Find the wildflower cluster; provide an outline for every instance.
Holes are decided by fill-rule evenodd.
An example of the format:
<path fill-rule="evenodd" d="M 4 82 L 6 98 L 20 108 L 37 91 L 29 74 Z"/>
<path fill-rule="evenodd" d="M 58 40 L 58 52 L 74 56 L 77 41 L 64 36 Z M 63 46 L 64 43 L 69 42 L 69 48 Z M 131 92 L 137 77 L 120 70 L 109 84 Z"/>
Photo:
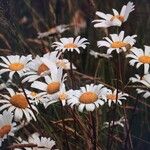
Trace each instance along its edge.
<path fill-rule="evenodd" d="M 12 136 L 20 130 L 19 125 L 23 122 L 29 124 L 32 122 L 37 122 L 40 115 L 39 105 L 47 111 L 52 108 L 49 106 L 60 104 L 62 108 L 73 112 L 74 116 L 78 115 L 77 110 L 81 112 L 91 113 L 106 106 L 109 109 L 118 107 L 124 103 L 123 100 L 126 100 L 129 96 L 125 90 L 125 85 L 123 84 L 119 87 L 119 80 L 121 80 L 120 74 L 122 73 L 119 67 L 117 68 L 116 77 L 116 83 L 110 86 L 104 83 L 93 82 L 89 84 L 85 84 L 79 87 L 69 84 L 70 81 L 75 83 L 74 73 L 77 68 L 72 60 L 65 57 L 67 53 L 72 54 L 80 54 L 82 50 L 86 50 L 89 44 L 90 44 L 86 38 L 81 38 L 81 36 L 77 36 L 76 38 L 70 37 L 64 37 L 55 42 L 50 46 L 55 50 L 45 54 L 42 56 L 34 56 L 30 55 L 24 56 L 17 55 L 1 56 L 0 66 L 1 66 L 0 72 L 1 78 L 7 78 L 10 84 L 3 87 L 0 96 L 0 110 L 2 113 L 0 116 L 0 147 L 7 136 Z M 145 50 L 135 47 L 136 39 L 137 35 L 131 35 L 125 36 L 125 31 L 120 31 L 120 33 L 110 34 L 109 37 L 105 37 L 101 40 L 97 41 L 97 45 L 101 51 L 97 52 L 91 50 L 90 54 L 98 58 L 98 56 L 109 59 L 112 62 L 114 58 L 124 57 L 130 59 L 129 64 L 137 69 L 143 66 L 142 75 L 137 74 L 133 77 L 129 78 L 131 82 L 141 85 L 137 90 L 138 94 L 142 93 L 144 98 L 150 97 L 150 91 L 149 93 L 150 83 L 150 46 L 144 46 Z M 106 28 L 114 26 L 120 27 L 128 18 L 130 13 L 134 10 L 134 6 L 132 2 L 128 2 L 128 4 L 123 6 L 119 14 L 117 10 L 113 9 L 113 15 L 104 13 L 97 10 L 96 14 L 101 18 L 93 21 L 95 23 L 94 27 L 99 28 Z M 21 144 L 30 145 L 38 149 L 42 148 L 46 150 L 54 148 L 55 142 L 50 138 L 44 137 L 38 133 L 34 133 L 25 140 L 20 136 L 13 144 Z M 108 128 L 113 128 L 114 125 L 124 126 L 126 118 L 123 116 L 121 120 L 115 121 L 114 119 L 104 123 L 103 129 Z M 49 32 L 44 34 L 40 33 L 39 34 L 38 38 L 42 38 L 54 33 Z M 106 47 L 106 53 L 101 52 L 102 47 Z M 65 24 L 63 32 L 70 28 Z M 56 32 L 62 33 L 61 32 L 58 25 Z M 118 60 L 118 66 L 121 64 Z M 28 150 L 33 148 L 24 148 Z"/>

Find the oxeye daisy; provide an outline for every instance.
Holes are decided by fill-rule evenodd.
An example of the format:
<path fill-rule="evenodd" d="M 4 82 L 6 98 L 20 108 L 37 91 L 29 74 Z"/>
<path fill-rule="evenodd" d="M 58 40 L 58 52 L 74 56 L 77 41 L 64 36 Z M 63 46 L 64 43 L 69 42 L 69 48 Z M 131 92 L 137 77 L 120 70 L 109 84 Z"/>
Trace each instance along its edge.
<path fill-rule="evenodd" d="M 99 18 L 100 16 L 100 19 L 97 19 L 93 21 L 93 22 L 97 23 L 93 26 L 96 27 L 102 27 L 106 28 L 112 26 L 121 26 L 123 22 L 127 21 L 128 18 L 130 13 L 134 10 L 134 6 L 132 2 L 128 2 L 126 6 L 125 4 L 122 8 L 120 14 L 116 9 L 112 9 L 114 14 L 113 15 L 111 14 L 104 14 L 103 12 L 97 11 L 96 14 Z"/>
<path fill-rule="evenodd" d="M 137 89 L 136 91 L 140 94 L 143 94 L 143 97 L 146 98 L 150 97 L 150 91 L 141 89 Z"/>
<path fill-rule="evenodd" d="M 70 70 L 71 68 L 70 67 L 70 63 L 68 59 L 57 59 L 56 62 L 57 67 L 61 68 L 65 70 Z M 75 64 L 72 64 L 72 69 L 76 69 L 77 68 L 73 65 Z"/>
<path fill-rule="evenodd" d="M 61 85 L 60 89 L 58 93 L 53 95 L 49 97 L 50 98 L 46 100 L 48 101 L 45 103 L 45 108 L 47 108 L 51 103 L 52 105 L 53 101 L 60 101 L 61 102 L 63 106 L 65 106 L 68 100 L 71 99 L 73 94 L 74 94 L 74 91 L 72 90 L 67 91 L 65 85 L 66 84 L 62 84 L 62 87 Z"/>
<path fill-rule="evenodd" d="M 118 53 L 122 52 L 123 51 L 125 52 L 135 44 L 136 40 L 134 39 L 136 36 L 137 35 L 128 36 L 124 37 L 124 31 L 121 31 L 118 36 L 118 34 L 110 34 L 111 39 L 107 38 L 109 37 L 104 37 L 105 40 L 98 41 L 97 43 L 98 47 L 106 47 L 108 48 L 107 53 L 107 54 L 111 54 L 114 50 Z"/>
<path fill-rule="evenodd" d="M 83 112 L 84 107 L 87 111 L 94 111 L 95 108 L 103 105 L 104 104 L 104 100 L 106 100 L 105 93 L 107 92 L 107 88 L 106 88 L 101 84 L 97 85 L 91 84 L 89 85 L 84 86 L 86 87 L 81 87 L 80 90 L 76 90 L 72 96 L 73 97 L 66 102 L 73 107 L 74 105 L 78 105 L 78 110 L 81 112 Z"/>
<path fill-rule="evenodd" d="M 12 122 L 13 118 L 13 116 L 10 112 L 5 110 L 1 115 L 0 113 L 0 148 L 2 144 L 2 143 L 7 137 L 8 136 L 14 136 L 14 133 L 16 129 L 16 123 L 14 123 Z"/>
<path fill-rule="evenodd" d="M 46 63 L 47 66 L 51 66 L 49 65 L 49 61 L 50 61 L 56 65 L 57 67 L 65 70 L 69 70 L 70 68 L 70 63 L 68 59 L 61 59 L 59 58 L 61 54 L 62 53 L 58 53 L 58 51 L 56 51 L 49 53 L 45 54 L 43 58 L 41 58 L 45 65 Z M 77 68 L 72 64 L 72 68 L 75 69 Z"/>
<path fill-rule="evenodd" d="M 57 91 L 58 93 L 62 85 L 65 80 L 66 74 L 63 75 L 63 71 L 62 69 L 58 69 L 54 71 L 53 72 L 51 75 L 52 76 L 46 76 L 44 77 L 45 81 L 46 82 L 34 81 L 31 86 L 31 87 L 39 90 L 43 92 L 40 93 L 43 93 L 44 96 L 44 93 L 47 98 L 52 95 L 57 93 Z"/>
<path fill-rule="evenodd" d="M 117 90 L 115 89 L 114 91 L 110 90 L 109 89 L 106 95 L 109 108 L 110 107 L 112 103 L 117 103 L 121 105 L 122 105 L 121 99 L 122 100 L 126 100 L 126 98 L 128 95 L 128 94 L 120 92 L 119 91 L 117 95 Z"/>
<path fill-rule="evenodd" d="M 131 77 L 130 80 L 134 83 L 141 83 L 147 87 L 150 88 L 150 74 L 147 74 L 141 77 L 140 76 L 136 74 L 135 77 Z"/>
<path fill-rule="evenodd" d="M 48 66 L 43 62 L 41 57 L 40 56 L 36 56 L 36 58 L 31 61 L 28 65 L 29 71 L 24 74 L 24 76 L 28 76 L 26 77 L 21 81 L 23 82 L 27 82 L 25 81 L 32 82 L 38 79 L 39 78 L 44 76 L 50 73 L 50 69 L 49 66 Z M 49 61 L 49 65 L 52 63 L 48 60 Z"/>
<path fill-rule="evenodd" d="M 123 117 L 122 116 L 119 120 L 115 121 L 111 121 L 110 123 L 110 127 L 116 126 L 120 125 L 118 126 L 124 127 L 125 122 L 125 118 Z M 104 122 L 102 129 L 103 128 L 104 129 L 105 128 L 109 128 L 109 122 Z"/>
<path fill-rule="evenodd" d="M 74 50 L 78 52 L 76 53 L 80 53 L 79 47 L 80 49 L 80 47 L 84 49 L 85 49 L 87 44 L 89 44 L 89 43 L 86 38 L 82 38 L 79 36 L 75 38 L 75 39 L 71 37 L 69 38 L 60 38 L 60 42 L 54 42 L 52 45 L 52 47 L 56 47 L 55 50 L 65 52 L 66 50 L 69 51 L 73 52 Z"/>
<path fill-rule="evenodd" d="M 32 134 L 30 137 L 29 135 L 28 141 L 23 141 L 25 140 L 21 141 L 20 145 L 21 144 L 31 144 L 31 143 L 35 145 L 33 148 L 28 147 L 24 147 L 25 150 L 50 150 L 54 147 L 55 143 L 55 141 L 53 140 L 51 140 L 51 138 L 42 137 L 37 133 Z M 17 150 L 21 150 L 23 149 L 17 148 L 14 149 Z"/>
<path fill-rule="evenodd" d="M 7 109 L 14 114 L 14 119 L 17 121 L 19 121 L 25 118 L 26 118 L 27 122 L 28 122 L 33 118 L 35 121 L 36 119 L 33 113 L 30 108 L 27 100 L 23 93 L 24 92 L 17 91 L 19 92 L 16 92 L 12 89 L 10 88 L 5 89 L 9 92 L 10 96 L 6 95 L 0 95 L 3 99 L 0 99 L 0 104 L 2 104 L 0 108 L 0 111 Z M 37 112 L 37 110 L 35 106 L 31 104 L 32 108 Z"/>
<path fill-rule="evenodd" d="M 31 55 L 26 56 L 12 55 L 11 56 L 7 56 L 6 58 L 2 56 L 0 57 L 3 61 L 3 63 L 0 63 L 0 66 L 4 68 L 0 70 L 0 74 L 2 74 L 6 72 L 9 72 L 9 78 L 12 78 L 15 72 L 17 72 L 21 78 L 27 70 L 27 65 L 32 58 Z"/>
<path fill-rule="evenodd" d="M 145 85 L 146 87 L 150 88 L 150 74 L 145 74 L 142 78 L 141 83 Z"/>
<path fill-rule="evenodd" d="M 29 98 L 31 103 L 38 105 L 39 103 L 44 104 L 45 103 L 45 99 L 43 98 L 44 94 L 42 93 L 38 93 L 33 90 L 30 91 L 30 90 L 25 89 L 25 93 L 26 93 L 28 98 Z"/>
<path fill-rule="evenodd" d="M 144 74 L 147 74 L 149 72 L 150 62 L 150 46 L 145 46 L 147 45 L 143 46 L 146 48 L 143 50 L 139 48 L 133 47 L 131 50 L 131 54 L 129 54 L 125 57 L 128 57 L 132 59 L 129 61 L 130 65 L 134 66 L 135 64 L 136 68 L 138 68 L 142 65 L 144 65 Z"/>
<path fill-rule="evenodd" d="M 141 82 L 142 78 L 142 77 L 137 74 L 135 74 L 135 77 L 130 77 L 130 79 L 128 79 L 134 83 L 139 82 Z"/>

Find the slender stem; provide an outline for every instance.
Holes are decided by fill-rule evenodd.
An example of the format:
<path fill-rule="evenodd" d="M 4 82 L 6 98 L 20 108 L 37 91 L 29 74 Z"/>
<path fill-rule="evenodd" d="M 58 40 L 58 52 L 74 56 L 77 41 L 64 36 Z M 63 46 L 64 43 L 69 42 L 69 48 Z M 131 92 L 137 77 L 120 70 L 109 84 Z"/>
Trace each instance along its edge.
<path fill-rule="evenodd" d="M 10 149 L 21 148 L 26 148 L 24 147 L 28 148 L 32 148 L 37 147 L 37 144 L 32 144 L 28 143 L 30 144 L 14 144 L 6 148 Z"/>
<path fill-rule="evenodd" d="M 64 115 L 65 112 L 63 106 L 61 102 L 60 101 L 61 107 L 62 121 L 62 122 L 64 133 L 65 141 L 67 142 L 64 142 L 64 147 L 66 144 L 66 148 L 65 146 L 64 149 L 69 150 L 70 150 L 67 136 L 67 132 L 65 124 Z"/>
<path fill-rule="evenodd" d="M 97 146 L 97 141 L 96 132 L 96 128 L 97 124 L 96 126 L 96 120 L 93 114 L 92 113 L 91 111 L 92 126 L 93 130 L 93 141 L 92 139 L 93 143 L 93 150 L 94 150 L 98 149 L 96 148 Z M 93 111 L 93 113 L 94 113 L 94 112 Z"/>
<path fill-rule="evenodd" d="M 75 87 L 75 81 L 74 83 L 75 80 L 73 72 L 73 65 L 72 54 L 70 51 L 70 70 L 71 78 L 72 86 L 71 84 L 72 88 L 73 90 Z M 77 138 L 77 128 L 75 116 L 76 110 L 74 105 L 73 109 L 73 113 L 72 113 L 74 121 L 73 125 L 74 127 L 74 132 L 75 144 L 75 148 L 76 150 Z"/>
<path fill-rule="evenodd" d="M 99 70 L 100 62 L 100 58 L 98 61 L 98 64 L 96 68 L 95 75 L 94 73 L 94 78 L 98 77 L 97 76 L 98 70 Z"/>
<path fill-rule="evenodd" d="M 121 74 L 120 71 L 121 73 L 120 66 L 120 62 L 119 53 L 117 56 L 117 65 L 118 65 L 116 69 L 117 80 L 116 89 L 117 89 L 116 96 L 116 101 L 114 105 L 113 112 L 113 121 L 112 126 L 111 129 L 112 127 L 111 133 L 111 137 L 113 137 L 114 124 L 116 116 L 116 112 L 118 99 L 119 87 L 119 75 Z M 113 141 L 112 139 L 110 145 L 108 145 L 108 148 L 111 149 L 113 142 Z"/>
<path fill-rule="evenodd" d="M 137 106 L 139 101 L 138 102 L 139 99 L 137 94 L 137 96 L 136 100 L 133 111 L 133 115 L 131 117 L 129 124 L 129 128 L 127 132 L 127 136 L 126 136 L 124 149 L 126 150 L 128 147 L 128 140 L 131 130 L 131 126 L 132 128 L 134 118 L 136 113 Z M 133 148 L 130 142 L 130 148 L 133 149 Z"/>
<path fill-rule="evenodd" d="M 123 63 L 120 62 L 120 56 L 119 59 L 119 64 L 120 78 L 122 82 L 121 83 L 121 89 L 123 93 L 125 89 L 130 81 L 125 85 L 124 84 L 124 80 L 125 70 L 123 69 L 127 68 L 125 66 L 126 63 L 123 62 Z M 125 121 L 125 129 L 124 127 L 125 131 L 125 135 L 126 137 L 126 132 L 127 134 L 129 128 L 129 124 L 128 121 L 125 106 L 126 108 L 126 102 L 123 106 L 123 113 Z M 131 138 L 131 134 L 129 132 L 129 140 L 131 147 L 133 147 Z M 123 68 L 121 68 L 121 66 L 122 63 L 124 65 Z M 124 52 L 123 55 L 125 58 Z M 122 71 L 121 73 L 121 69 L 122 69 Z M 123 78 L 122 76 L 123 73 Z"/>
<path fill-rule="evenodd" d="M 22 90 L 27 101 L 29 106 L 35 117 L 38 122 L 40 123 L 39 119 L 38 119 L 34 110 L 29 100 L 24 88 L 22 82 L 20 80 L 20 86 Z M 39 128 L 40 133 L 42 134 L 42 130 Z"/>
<path fill-rule="evenodd" d="M 29 100 L 24 88 L 22 82 L 20 82 L 20 86 L 22 90 L 27 101 L 30 108 L 34 115 L 37 120 L 38 120 L 38 119 L 32 106 Z"/>
<path fill-rule="evenodd" d="M 125 122 L 125 138 L 127 133 L 128 133 L 129 127 L 129 123 L 127 117 L 125 106 L 126 106 L 124 103 L 123 108 L 123 110 Z M 132 149 L 133 147 L 131 137 L 131 133 L 129 131 L 129 140 L 131 147 Z"/>
<path fill-rule="evenodd" d="M 111 113 L 111 107 L 108 112 L 108 121 L 109 119 L 108 131 L 107 144 L 107 150 L 109 150 L 110 141 L 111 131 L 111 124 L 110 126 L 111 122 L 111 118 L 110 113 L 111 115 L 110 111 Z"/>

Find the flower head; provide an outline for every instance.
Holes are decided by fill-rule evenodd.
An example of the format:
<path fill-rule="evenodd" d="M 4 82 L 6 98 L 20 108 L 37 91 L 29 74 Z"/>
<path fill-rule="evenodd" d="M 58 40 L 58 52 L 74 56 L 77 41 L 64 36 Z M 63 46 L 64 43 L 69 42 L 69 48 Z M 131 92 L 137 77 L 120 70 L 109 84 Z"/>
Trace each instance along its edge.
<path fill-rule="evenodd" d="M 117 103 L 121 105 L 122 105 L 121 99 L 122 100 L 126 100 L 126 98 L 128 95 L 128 94 L 120 92 L 119 91 L 117 95 L 117 90 L 115 89 L 114 91 L 110 90 L 109 89 L 106 95 L 108 104 L 108 106 L 111 106 L 112 103 Z"/>
<path fill-rule="evenodd" d="M 115 9 L 113 9 L 113 13 L 115 14 L 111 15 L 113 14 L 104 14 L 103 12 L 97 11 L 96 14 L 97 16 L 101 18 L 101 19 L 94 20 L 93 22 L 95 22 L 94 28 L 95 27 L 102 27 L 106 28 L 112 26 L 121 26 L 123 22 L 127 21 L 128 18 L 130 13 L 134 10 L 134 6 L 132 2 L 128 2 L 126 6 L 125 4 L 122 8 L 120 13 Z"/>
<path fill-rule="evenodd" d="M 141 82 L 142 78 L 137 74 L 135 74 L 135 77 L 130 77 L 130 79 L 128 79 L 134 83 Z"/>
<path fill-rule="evenodd" d="M 55 144 L 55 141 L 51 140 L 51 138 L 41 137 L 37 132 L 35 133 L 30 136 L 29 135 L 28 141 L 23 141 L 25 140 L 21 141 L 21 144 L 31 144 L 31 143 L 35 145 L 33 148 L 28 147 L 24 147 L 25 150 L 51 150 Z M 17 148 L 14 150 L 20 150 L 22 149 Z"/>
<path fill-rule="evenodd" d="M 32 87 L 41 91 L 42 91 L 41 94 L 43 94 L 43 98 L 49 99 L 49 96 L 50 98 L 53 94 L 57 94 L 60 91 L 61 87 L 63 84 L 65 80 L 66 76 L 66 74 L 63 75 L 63 70 L 59 68 L 57 69 L 56 67 L 56 70 L 53 70 L 51 76 L 46 76 L 44 77 L 45 81 L 45 82 L 38 81 L 34 81 L 31 86 Z M 54 101 L 52 102 L 54 102 L 58 101 L 56 100 Z"/>
<path fill-rule="evenodd" d="M 122 116 L 119 120 L 115 121 L 111 121 L 110 123 L 110 127 L 117 126 L 125 127 L 124 126 L 125 122 L 125 118 L 123 117 Z M 105 128 L 109 128 L 109 122 L 104 122 L 103 126 L 103 130 Z"/>
<path fill-rule="evenodd" d="M 147 74 L 143 76 L 141 82 L 143 84 L 148 88 L 150 88 L 150 74 Z"/>
<path fill-rule="evenodd" d="M 147 74 L 141 77 L 137 74 L 136 73 L 135 77 L 131 77 L 130 80 L 134 83 L 141 83 L 148 88 L 150 88 L 150 74 Z"/>
<path fill-rule="evenodd" d="M 78 52 L 79 54 L 80 52 L 79 48 L 82 47 L 84 49 L 85 49 L 87 44 L 89 44 L 89 43 L 86 38 L 82 38 L 79 36 L 75 38 L 75 39 L 71 37 L 69 38 L 60 38 L 60 42 L 54 42 L 52 46 L 53 47 L 57 47 L 54 49 L 60 51 L 65 52 L 66 50 L 69 51 L 73 52 L 74 50 Z"/>
<path fill-rule="evenodd" d="M 129 61 L 130 65 L 134 66 L 135 64 L 137 69 L 138 68 L 143 65 L 144 67 L 144 74 L 148 74 L 149 73 L 150 61 L 150 46 L 145 46 L 147 45 L 143 46 L 146 48 L 143 50 L 139 48 L 133 47 L 131 50 L 131 54 L 129 54 L 126 56 L 132 59 Z"/>
<path fill-rule="evenodd" d="M 14 119 L 17 121 L 19 121 L 23 119 L 24 118 L 26 118 L 27 122 L 28 122 L 33 118 L 35 121 L 36 119 L 33 113 L 29 107 L 28 101 L 27 101 L 26 97 L 25 97 L 23 92 L 17 91 L 19 92 L 16 92 L 12 89 L 11 88 L 7 88 L 8 93 L 9 91 L 10 96 L 6 95 L 1 95 L 3 99 L 0 100 L 0 104 L 2 104 L 1 108 L 0 106 L 0 111 L 7 109 L 14 114 Z M 32 108 L 37 112 L 37 110 L 35 106 L 31 104 Z"/>
<path fill-rule="evenodd" d="M 32 91 L 25 89 L 25 91 L 27 95 L 27 96 L 30 100 L 31 103 L 38 105 L 39 103 L 44 104 L 45 103 L 45 99 L 43 98 L 44 94 L 42 93 L 38 93 L 34 91 L 36 90 L 30 90 Z"/>
<path fill-rule="evenodd" d="M 1 115 L 0 113 L 0 148 L 1 146 L 1 145 L 5 138 L 6 140 L 7 136 L 14 136 L 14 132 L 16 129 L 16 123 L 14 123 L 12 122 L 13 118 L 13 116 L 10 112 L 5 110 Z"/>
<path fill-rule="evenodd" d="M 118 34 L 110 34 L 111 39 L 107 38 L 109 37 L 104 37 L 105 40 L 98 41 L 97 43 L 98 47 L 106 47 L 108 48 L 107 53 L 107 54 L 111 54 L 112 52 L 112 51 L 116 50 L 117 53 L 119 53 L 123 51 L 125 52 L 135 44 L 136 40 L 134 38 L 137 36 L 135 35 L 124 37 L 124 31 L 121 31 L 118 36 Z"/>
<path fill-rule="evenodd" d="M 19 74 L 20 77 L 22 77 L 27 70 L 27 65 L 32 58 L 31 55 L 26 56 L 12 55 L 11 56 L 7 56 L 7 58 L 6 58 L 2 56 L 0 57 L 3 61 L 3 63 L 0 63 L 0 67 L 1 66 L 4 68 L 0 70 L 0 74 L 2 74 L 6 72 L 9 72 L 9 78 L 13 79 L 12 78 L 15 72 Z"/>
<path fill-rule="evenodd" d="M 137 94 L 143 94 L 143 97 L 146 98 L 150 97 L 150 91 L 141 89 L 140 89 L 135 90 L 139 93 Z"/>
<path fill-rule="evenodd" d="M 50 62 L 55 64 L 56 66 L 57 67 L 65 70 L 69 70 L 70 68 L 70 63 L 68 59 L 60 59 L 61 53 L 57 51 L 56 51 L 49 53 L 45 54 L 43 58 L 41 58 L 44 64 L 50 67 L 50 69 L 52 64 L 50 64 Z M 75 69 L 77 68 L 72 64 L 72 68 Z"/>
<path fill-rule="evenodd" d="M 71 99 L 74 93 L 74 91 L 72 90 L 67 91 L 65 85 L 66 84 L 62 84 L 62 86 L 60 88 L 59 92 L 58 92 L 55 94 L 50 96 L 48 100 L 47 98 L 47 102 L 45 104 L 45 108 L 47 108 L 51 103 L 52 105 L 53 101 L 60 101 L 64 107 L 66 105 L 67 101 Z"/>
<path fill-rule="evenodd" d="M 23 80 L 22 82 L 27 82 L 25 81 L 32 82 L 36 80 L 41 77 L 46 76 L 44 75 L 50 74 L 50 70 L 51 72 L 50 68 L 53 64 L 54 65 L 51 61 L 52 60 L 51 56 L 53 56 L 53 54 L 51 55 L 48 53 L 43 56 L 44 57 L 37 56 L 27 65 L 28 69 L 28 72 L 27 72 L 23 75 L 26 76 Z"/>
<path fill-rule="evenodd" d="M 97 107 L 102 106 L 104 103 L 104 99 L 106 99 L 106 97 L 104 96 L 107 91 L 107 87 L 106 89 L 102 84 L 97 85 L 92 84 L 88 85 L 84 86 L 86 87 L 81 87 L 80 90 L 78 90 L 74 91 L 74 94 L 73 94 L 71 99 L 66 102 L 73 107 L 74 105 L 78 105 L 78 110 L 82 112 L 84 108 L 88 111 L 92 111 Z"/>

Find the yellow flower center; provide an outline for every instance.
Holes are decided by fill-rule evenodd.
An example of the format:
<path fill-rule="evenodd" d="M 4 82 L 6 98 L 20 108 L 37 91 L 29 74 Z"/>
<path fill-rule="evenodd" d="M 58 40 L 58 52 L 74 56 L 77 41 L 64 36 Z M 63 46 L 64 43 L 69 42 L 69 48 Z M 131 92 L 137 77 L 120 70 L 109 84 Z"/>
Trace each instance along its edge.
<path fill-rule="evenodd" d="M 13 71 L 18 71 L 23 69 L 24 68 L 24 64 L 18 63 L 13 63 L 9 65 L 9 69 Z"/>
<path fill-rule="evenodd" d="M 65 67 L 66 69 L 66 65 L 64 61 L 62 60 L 58 60 L 56 63 L 57 66 L 64 69 Z"/>
<path fill-rule="evenodd" d="M 64 93 L 60 93 L 62 94 L 59 94 L 59 100 L 62 101 L 67 99 L 68 97 L 68 95 Z"/>
<path fill-rule="evenodd" d="M 31 96 L 35 97 L 37 94 L 36 92 L 32 91 L 31 94 Z"/>
<path fill-rule="evenodd" d="M 65 45 L 64 48 L 76 48 L 79 47 L 75 44 L 73 43 L 69 43 Z"/>
<path fill-rule="evenodd" d="M 10 103 L 16 107 L 24 109 L 28 107 L 28 103 L 25 97 L 26 96 L 24 96 L 21 94 L 17 94 L 13 96 L 12 96 L 10 100 Z"/>
<path fill-rule="evenodd" d="M 92 92 L 86 92 L 82 94 L 79 99 L 80 102 L 85 104 L 89 104 L 94 102 L 97 101 L 98 97 L 96 93 Z"/>
<path fill-rule="evenodd" d="M 124 20 L 124 16 L 116 15 L 117 16 L 113 16 L 111 19 L 112 22 L 115 18 L 116 18 L 120 20 L 122 23 Z"/>
<path fill-rule="evenodd" d="M 39 75 L 44 72 L 49 70 L 49 69 L 45 64 L 41 64 L 38 69 L 38 71 L 37 71 Z"/>
<path fill-rule="evenodd" d="M 121 41 L 115 41 L 117 42 L 113 42 L 111 45 L 112 48 L 120 48 L 125 47 L 129 44 L 127 43 L 125 43 Z"/>
<path fill-rule="evenodd" d="M 0 128 L 0 138 L 3 138 L 5 134 L 8 134 L 11 130 L 11 125 L 7 124 L 9 125 L 5 125 Z"/>
<path fill-rule="evenodd" d="M 150 56 L 141 56 L 137 59 L 142 63 L 146 63 L 150 64 Z"/>
<path fill-rule="evenodd" d="M 52 94 L 58 92 L 60 88 L 60 83 L 58 82 L 53 82 L 49 84 L 48 84 L 47 88 L 47 92 L 50 94 Z"/>
<path fill-rule="evenodd" d="M 116 100 L 116 95 L 112 94 L 108 94 L 107 96 L 107 100 L 108 99 L 112 101 Z"/>

